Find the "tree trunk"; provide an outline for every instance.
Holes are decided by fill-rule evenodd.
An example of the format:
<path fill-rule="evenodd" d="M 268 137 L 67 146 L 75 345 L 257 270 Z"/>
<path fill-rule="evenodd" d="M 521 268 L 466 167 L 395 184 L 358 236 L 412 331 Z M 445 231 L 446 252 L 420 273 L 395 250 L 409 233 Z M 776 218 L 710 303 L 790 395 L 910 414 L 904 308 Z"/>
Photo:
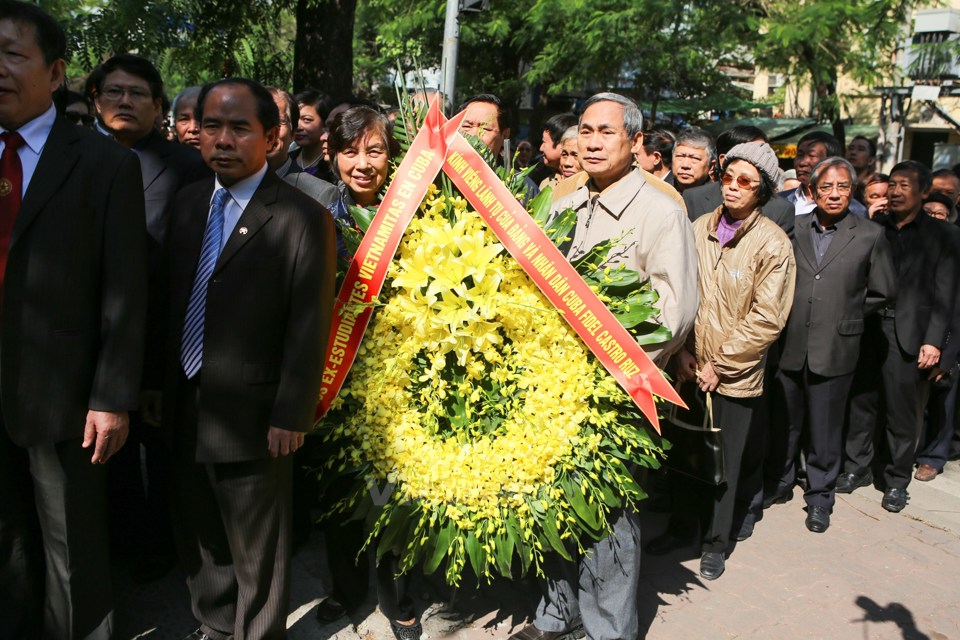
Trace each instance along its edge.
<path fill-rule="evenodd" d="M 647 128 L 651 130 L 656 128 L 656 119 L 659 100 L 659 94 L 655 94 L 651 99 L 651 103 L 649 119 L 648 121 L 649 123 Z"/>
<path fill-rule="evenodd" d="M 293 83 L 295 92 L 312 86 L 334 97 L 345 96 L 353 93 L 353 32 L 357 0 L 297 0 L 296 16 L 297 22 L 297 33 L 295 42 Z"/>

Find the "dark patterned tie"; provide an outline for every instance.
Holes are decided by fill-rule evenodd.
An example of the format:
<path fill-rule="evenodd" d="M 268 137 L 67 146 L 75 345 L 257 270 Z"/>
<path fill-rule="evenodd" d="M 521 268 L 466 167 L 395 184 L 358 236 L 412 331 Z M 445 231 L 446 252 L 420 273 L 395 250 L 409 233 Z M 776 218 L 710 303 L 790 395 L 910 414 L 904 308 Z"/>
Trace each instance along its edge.
<path fill-rule="evenodd" d="M 21 206 L 23 178 L 22 164 L 17 150 L 26 143 L 16 131 L 0 133 L 0 138 L 4 143 L 4 148 L 0 157 L 0 299 L 2 299 L 3 283 L 13 228 L 16 218 Z"/>

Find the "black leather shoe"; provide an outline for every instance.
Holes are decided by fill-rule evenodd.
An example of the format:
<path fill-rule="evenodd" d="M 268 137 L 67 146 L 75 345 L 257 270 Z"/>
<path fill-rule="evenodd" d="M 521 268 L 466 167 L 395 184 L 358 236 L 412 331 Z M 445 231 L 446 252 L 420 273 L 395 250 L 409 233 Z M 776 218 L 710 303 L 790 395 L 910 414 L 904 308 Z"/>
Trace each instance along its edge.
<path fill-rule="evenodd" d="M 418 619 L 414 624 L 408 625 L 401 624 L 391 620 L 391 628 L 396 639 L 399 640 L 419 640 L 423 633 L 422 626 Z"/>
<path fill-rule="evenodd" d="M 720 577 L 723 573 L 725 569 L 724 553 L 712 552 L 705 552 L 700 559 L 700 577 L 707 580 L 714 580 Z"/>
<path fill-rule="evenodd" d="M 815 533 L 822 533 L 826 531 L 830 523 L 830 509 L 819 505 L 811 505 L 807 507 L 807 515 L 805 523 L 808 530 Z"/>
<path fill-rule="evenodd" d="M 184 638 L 184 640 L 212 640 L 209 635 L 203 632 L 202 629 L 199 628 Z"/>
<path fill-rule="evenodd" d="M 678 549 L 682 549 L 692 544 L 692 539 L 688 537 L 681 537 L 669 531 L 653 539 L 644 546 L 644 551 L 651 555 L 658 556 L 668 554 Z"/>
<path fill-rule="evenodd" d="M 747 519 L 742 524 L 739 530 L 735 536 L 736 541 L 741 542 L 746 540 L 752 536 L 755 526 L 755 521 L 751 519 Z"/>
<path fill-rule="evenodd" d="M 567 631 L 555 632 L 539 630 L 532 622 L 524 627 L 516 633 L 510 636 L 509 640 L 556 640 L 568 633 Z"/>
<path fill-rule="evenodd" d="M 851 493 L 858 488 L 872 486 L 874 479 L 871 469 L 869 469 L 862 474 L 852 473 L 843 473 L 837 478 L 835 493 L 842 493 L 847 494 Z"/>
<path fill-rule="evenodd" d="M 332 596 L 326 598 L 317 606 L 316 613 L 316 617 L 318 621 L 325 624 L 334 622 L 347 614 L 346 607 L 334 597 Z"/>
<path fill-rule="evenodd" d="M 793 497 L 793 487 L 780 489 L 773 494 L 764 498 L 763 504 L 763 508 L 766 509 L 776 504 L 782 504 L 790 501 Z"/>
<path fill-rule="evenodd" d="M 888 511 L 895 513 L 902 511 L 906 506 L 909 496 L 906 489 L 896 488 L 888 488 L 885 492 L 882 501 L 882 507 Z"/>

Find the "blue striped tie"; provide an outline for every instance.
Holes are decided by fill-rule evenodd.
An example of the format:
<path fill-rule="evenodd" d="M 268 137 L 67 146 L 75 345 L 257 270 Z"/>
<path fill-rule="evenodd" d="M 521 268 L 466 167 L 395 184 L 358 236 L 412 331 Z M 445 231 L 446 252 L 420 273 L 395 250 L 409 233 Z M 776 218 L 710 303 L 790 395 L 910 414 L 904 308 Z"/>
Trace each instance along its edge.
<path fill-rule="evenodd" d="M 221 250 L 224 221 L 224 208 L 230 192 L 221 187 L 214 196 L 204 236 L 199 260 L 191 294 L 189 300 L 185 319 L 181 347 L 181 363 L 188 379 L 193 378 L 200 369 L 202 362 L 206 297 L 209 279 L 212 274 Z"/>

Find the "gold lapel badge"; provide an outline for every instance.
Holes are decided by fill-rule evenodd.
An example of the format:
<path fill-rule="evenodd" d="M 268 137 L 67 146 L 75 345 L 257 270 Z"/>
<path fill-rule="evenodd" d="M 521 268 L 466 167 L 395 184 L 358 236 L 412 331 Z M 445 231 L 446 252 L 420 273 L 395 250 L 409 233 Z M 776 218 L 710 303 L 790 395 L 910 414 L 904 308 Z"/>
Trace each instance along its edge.
<path fill-rule="evenodd" d="M 0 178 L 0 197 L 4 197 L 11 193 L 13 189 L 13 184 L 9 179 L 5 178 Z"/>

